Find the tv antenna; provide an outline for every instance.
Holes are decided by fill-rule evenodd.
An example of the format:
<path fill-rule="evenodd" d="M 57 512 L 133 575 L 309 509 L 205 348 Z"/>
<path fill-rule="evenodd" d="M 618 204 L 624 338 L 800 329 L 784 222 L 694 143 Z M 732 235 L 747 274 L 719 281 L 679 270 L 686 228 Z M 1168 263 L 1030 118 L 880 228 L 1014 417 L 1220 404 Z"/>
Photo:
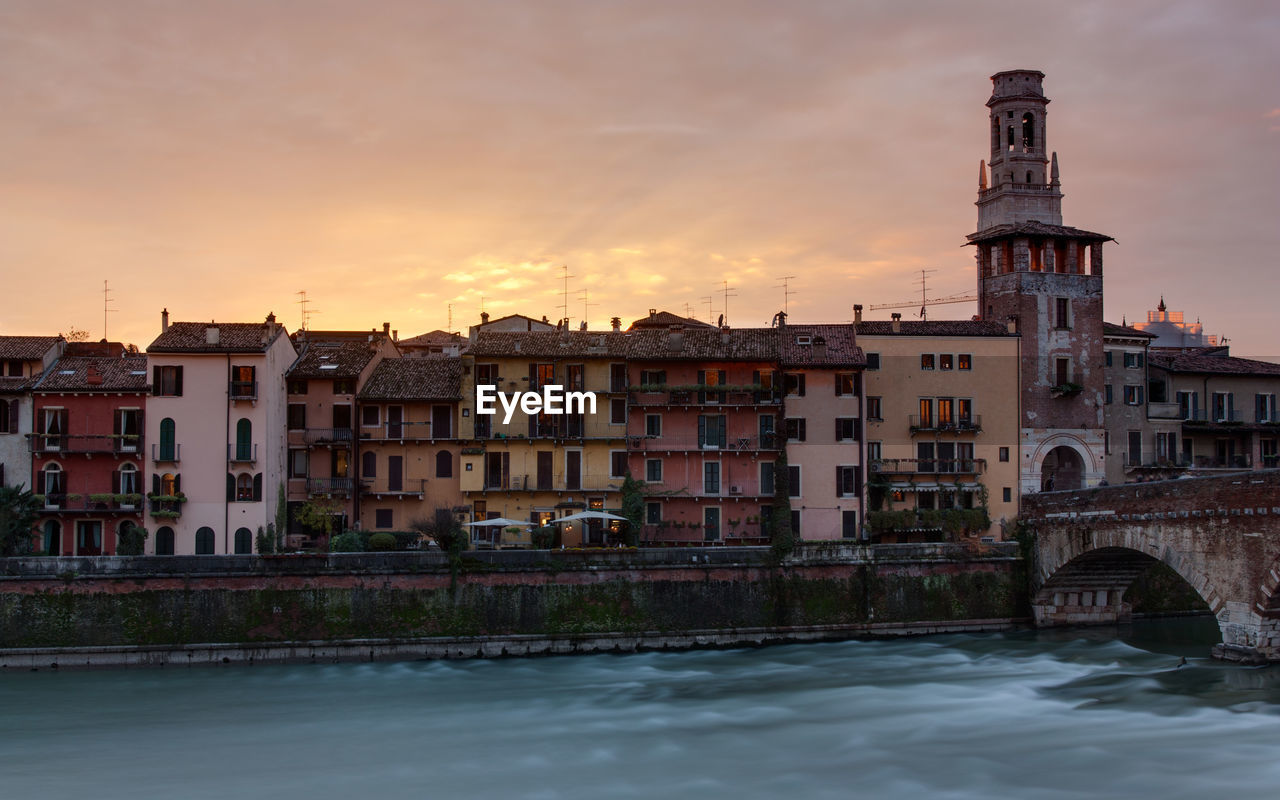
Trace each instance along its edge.
<path fill-rule="evenodd" d="M 583 300 L 583 305 L 584 311 L 583 322 L 589 325 L 587 321 L 589 317 L 588 308 L 594 306 L 598 306 L 600 303 L 593 302 L 589 302 L 589 290 L 585 288 L 584 289 L 578 290 L 579 298 Z"/>
<path fill-rule="evenodd" d="M 774 288 L 782 288 L 784 296 L 784 311 L 789 317 L 789 297 L 797 292 L 789 289 L 789 281 L 796 279 L 796 276 L 783 276 L 776 279 L 781 280 L 781 284 L 775 286 Z"/>
<path fill-rule="evenodd" d="M 728 310 L 728 302 L 730 297 L 737 297 L 736 288 L 738 287 L 730 287 L 727 280 L 723 280 L 723 285 L 724 307 L 723 305 L 724 315 L 723 321 L 726 325 L 729 319 Z"/>
<path fill-rule="evenodd" d="M 927 276 L 938 271 L 934 269 L 920 269 L 921 276 L 916 281 L 921 286 L 921 296 L 918 315 L 922 321 L 927 320 L 927 306 L 949 304 L 974 301 L 978 299 L 976 294 L 961 294 L 932 299 L 927 297 Z M 916 307 L 916 301 L 905 301 L 897 303 L 875 304 L 870 306 L 870 310 L 877 310 Z"/>
<path fill-rule="evenodd" d="M 309 329 L 309 325 L 310 317 L 315 314 L 322 313 L 318 310 L 309 308 L 310 301 L 307 297 L 307 292 L 303 290 L 296 293 L 301 299 L 295 302 L 301 306 L 301 328 L 305 330 Z"/>
<path fill-rule="evenodd" d="M 118 311 L 109 307 L 111 301 L 108 281 L 104 279 L 104 286 L 103 290 L 104 300 L 104 317 L 103 340 L 108 341 L 108 314 Z"/>
<path fill-rule="evenodd" d="M 569 268 L 563 264 L 561 265 L 562 275 L 562 279 L 564 283 L 563 290 L 563 301 L 561 305 L 562 315 L 566 329 L 568 328 L 569 317 L 568 313 L 569 303 L 569 292 L 568 283 L 569 279 L 575 276 L 569 274 Z"/>
<path fill-rule="evenodd" d="M 707 304 L 708 308 L 708 321 L 713 323 L 713 303 L 714 295 L 709 295 L 701 299 Z"/>

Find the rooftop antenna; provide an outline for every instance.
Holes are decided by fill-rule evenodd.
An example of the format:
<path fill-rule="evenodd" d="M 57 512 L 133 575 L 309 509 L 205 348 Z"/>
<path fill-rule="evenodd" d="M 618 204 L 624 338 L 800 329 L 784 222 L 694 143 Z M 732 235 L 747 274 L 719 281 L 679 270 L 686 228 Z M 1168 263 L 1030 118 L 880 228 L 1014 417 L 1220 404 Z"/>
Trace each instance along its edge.
<path fill-rule="evenodd" d="M 447 304 L 448 313 L 447 320 L 448 318 L 447 327 L 446 331 L 452 332 L 453 328 L 452 319 L 452 303 Z"/>
<path fill-rule="evenodd" d="M 296 302 L 301 306 L 301 328 L 305 330 L 309 329 L 309 321 L 311 316 L 322 312 L 308 307 L 311 302 L 307 297 L 307 292 L 304 290 L 295 293 L 300 296 L 300 300 Z"/>
<path fill-rule="evenodd" d="M 927 319 L 927 308 L 928 304 L 927 295 L 927 276 L 938 271 L 935 269 L 920 269 L 921 276 L 918 281 L 921 288 L 921 307 L 918 315 L 923 322 Z"/>
<path fill-rule="evenodd" d="M 920 310 L 918 314 L 922 321 L 927 320 L 927 310 L 928 306 L 969 302 L 977 300 L 977 295 L 971 294 L 958 294 L 939 298 L 929 299 L 927 295 L 927 276 L 938 271 L 935 269 L 920 269 L 921 276 L 917 280 L 921 287 Z M 877 310 L 915 307 L 915 301 L 906 301 L 897 303 L 872 304 L 869 309 Z"/>
<path fill-rule="evenodd" d="M 692 317 L 694 311 L 691 305 L 686 301 L 683 305 L 684 311 L 686 317 Z"/>
<path fill-rule="evenodd" d="M 584 288 L 584 289 L 578 291 L 580 297 L 583 301 L 584 314 L 583 318 L 583 322 L 586 323 L 589 317 L 588 308 L 592 306 L 598 306 L 600 303 L 589 302 L 589 290 Z"/>
<path fill-rule="evenodd" d="M 107 342 L 108 336 L 107 332 L 108 328 L 108 313 L 113 313 L 117 310 L 109 308 L 111 301 L 108 281 L 104 279 L 104 286 L 103 290 L 104 300 L 104 317 L 103 340 Z"/>
<path fill-rule="evenodd" d="M 563 292 L 563 301 L 561 305 L 562 313 L 562 318 L 565 322 L 566 329 L 568 328 L 569 314 L 568 316 L 569 300 L 569 294 L 568 283 L 569 279 L 575 276 L 569 274 L 567 265 L 561 265 L 562 273 L 562 278 L 564 283 Z"/>
<path fill-rule="evenodd" d="M 709 295 L 701 299 L 708 305 L 708 318 L 709 322 L 713 320 L 713 301 L 714 295 Z"/>
<path fill-rule="evenodd" d="M 782 288 L 784 295 L 784 313 L 789 313 L 789 297 L 796 292 L 789 289 L 789 281 L 796 279 L 796 276 L 783 276 L 779 278 L 777 278 L 783 282 L 773 288 Z"/>
<path fill-rule="evenodd" d="M 485 296 L 482 292 L 479 296 L 480 304 L 480 313 L 482 316 L 482 320 L 484 314 L 486 310 L 485 305 Z"/>
<path fill-rule="evenodd" d="M 736 287 L 729 287 L 727 280 L 723 281 L 724 309 L 723 322 L 727 324 L 729 316 L 728 313 L 728 302 L 730 297 L 736 297 Z"/>

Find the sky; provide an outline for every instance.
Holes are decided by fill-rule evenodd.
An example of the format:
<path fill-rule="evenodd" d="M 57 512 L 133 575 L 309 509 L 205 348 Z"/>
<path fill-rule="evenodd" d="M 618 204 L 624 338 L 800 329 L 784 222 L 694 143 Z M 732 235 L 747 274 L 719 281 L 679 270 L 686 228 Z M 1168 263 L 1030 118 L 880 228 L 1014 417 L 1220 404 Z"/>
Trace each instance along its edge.
<path fill-rule="evenodd" d="M 161 307 L 176 320 L 259 321 L 272 311 L 291 331 L 302 323 L 298 292 L 306 291 L 313 329 L 370 329 L 388 321 L 404 338 L 448 325 L 464 331 L 481 313 L 562 317 L 566 271 L 570 324 L 628 322 L 656 307 L 707 319 L 725 313 L 732 326 L 766 325 L 785 302 L 780 278 L 791 275 L 786 305 L 794 322 L 847 322 L 854 305 L 915 301 L 923 268 L 931 297 L 972 293 L 976 280 L 972 248 L 979 159 L 987 157 L 989 76 L 1007 68 L 1044 71 L 1049 145 L 1060 160 L 1066 224 L 1115 236 L 1106 247 L 1106 315 L 1113 322 L 1142 320 L 1160 298 L 1230 341 L 1233 354 L 1274 357 L 1280 211 L 1280 4 L 1265 2 L 698 2 L 286 1 L 0 0 L 0 263 L 8 302 L 0 304 L 0 334 L 103 333 L 103 280 L 110 281 L 109 337 L 146 346 L 159 332 Z M 935 306 L 931 318 L 969 318 L 974 303 Z"/>

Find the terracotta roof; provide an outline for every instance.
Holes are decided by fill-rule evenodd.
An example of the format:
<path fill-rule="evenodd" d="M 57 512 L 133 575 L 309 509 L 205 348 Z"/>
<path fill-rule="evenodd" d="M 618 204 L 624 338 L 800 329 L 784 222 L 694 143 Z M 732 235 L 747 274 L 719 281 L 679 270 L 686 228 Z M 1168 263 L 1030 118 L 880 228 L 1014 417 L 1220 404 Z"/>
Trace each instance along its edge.
<path fill-rule="evenodd" d="M 0 377 L 0 394 L 21 394 L 26 392 L 29 388 L 29 384 L 38 378 L 14 377 Z"/>
<path fill-rule="evenodd" d="M 576 331 L 517 332 L 480 330 L 468 351 L 476 357 L 591 358 L 624 358 L 627 354 L 627 334 L 618 332 Z"/>
<path fill-rule="evenodd" d="M 1114 241 L 1113 237 L 1068 226 L 1054 225 L 1031 220 L 1021 222 L 994 226 L 977 232 L 966 237 L 970 244 L 988 240 L 1018 236 L 1051 237 L 1082 239 L 1097 241 Z"/>
<path fill-rule="evenodd" d="M 149 388 L 147 359 L 144 355 L 122 357 L 61 357 L 31 386 L 33 392 L 147 392 Z M 100 378 L 100 382 L 91 381 L 91 377 L 95 372 Z"/>
<path fill-rule="evenodd" d="M 461 400 L 461 360 L 455 357 L 430 359 L 412 358 L 385 359 L 377 365 L 359 393 L 359 398 L 369 400 Z"/>
<path fill-rule="evenodd" d="M 1115 324 L 1103 321 L 1103 330 L 1104 336 L 1109 336 L 1135 338 L 1156 339 L 1157 336 L 1135 328 Z"/>
<path fill-rule="evenodd" d="M 303 352 L 286 373 L 286 377 L 303 379 L 320 378 L 356 378 L 374 357 L 375 353 L 368 342 L 348 342 L 337 344 L 330 342 L 314 342 L 303 345 Z"/>
<path fill-rule="evenodd" d="M 1172 353 L 1150 352 L 1149 361 L 1152 365 L 1177 373 L 1188 373 L 1257 376 L 1280 376 L 1280 364 L 1234 357 L 1223 354 L 1210 354 L 1215 350 L 1221 351 L 1221 348 L 1206 348 L 1180 353 Z"/>
<path fill-rule="evenodd" d="M 913 336 L 1012 336 L 1018 334 L 1010 334 L 1006 325 L 991 321 L 963 320 L 953 320 L 901 321 L 900 332 L 894 334 L 891 321 L 873 320 L 855 323 L 856 331 L 859 336 L 879 336 L 890 335 Z"/>
<path fill-rule="evenodd" d="M 723 331 L 715 328 L 696 328 L 679 331 L 650 329 L 628 332 L 628 357 L 637 360 L 690 360 L 775 362 L 779 352 L 777 330 L 773 328 L 731 328 Z"/>
<path fill-rule="evenodd" d="M 57 336 L 0 336 L 0 359 L 27 360 L 33 360 L 42 359 L 45 355 L 63 337 Z"/>
<path fill-rule="evenodd" d="M 693 318 L 683 317 L 667 311 L 660 311 L 632 322 L 628 330 L 635 330 L 649 328 L 668 328 L 672 325 L 682 325 L 693 328 L 713 328 L 714 326 Z"/>
<path fill-rule="evenodd" d="M 391 337 L 380 329 L 373 329 L 366 331 L 322 331 L 303 329 L 299 329 L 290 334 L 290 338 L 299 346 L 304 343 L 329 342 L 369 342 Z"/>
<path fill-rule="evenodd" d="M 779 338 L 780 362 L 784 367 L 814 366 L 819 367 L 864 366 L 866 362 L 863 352 L 856 344 L 855 330 L 853 324 L 835 325 L 788 325 L 777 330 Z"/>
<path fill-rule="evenodd" d="M 526 332 L 539 331 L 543 331 L 556 328 L 555 323 L 537 319 L 521 314 L 510 314 L 502 317 L 495 318 L 485 322 L 478 323 L 475 327 L 481 330 L 489 326 L 493 326 L 505 321 L 515 319 L 526 321 Z"/>
<path fill-rule="evenodd" d="M 285 331 L 283 326 L 276 325 L 273 332 L 267 323 L 175 322 L 146 348 L 148 353 L 190 352 L 195 353 L 223 353 L 227 352 L 254 353 L 266 352 L 272 342 Z M 218 344 L 208 344 L 206 331 L 210 328 L 218 328 Z"/>

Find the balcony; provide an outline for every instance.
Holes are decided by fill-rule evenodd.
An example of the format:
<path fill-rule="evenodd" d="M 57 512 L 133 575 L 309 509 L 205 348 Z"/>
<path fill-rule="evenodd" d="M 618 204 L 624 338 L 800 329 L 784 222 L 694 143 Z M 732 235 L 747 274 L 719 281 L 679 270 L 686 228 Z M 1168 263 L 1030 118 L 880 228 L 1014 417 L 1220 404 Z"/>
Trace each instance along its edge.
<path fill-rule="evenodd" d="M 1245 454 L 1232 454 L 1224 456 L 1197 456 L 1194 460 L 1194 469 L 1252 469 L 1252 460 L 1250 456 Z"/>
<path fill-rule="evenodd" d="M 978 475 L 986 472 L 986 459 L 965 458 L 961 459 L 932 459 L 902 458 L 900 459 L 879 459 L 871 462 L 870 471 L 894 474 L 965 474 Z"/>
<path fill-rule="evenodd" d="M 383 496 L 387 495 L 421 497 L 426 493 L 426 485 L 429 479 L 402 479 L 398 485 L 394 485 L 386 478 L 380 479 L 362 479 L 359 486 L 361 494 Z"/>
<path fill-rule="evenodd" d="M 980 433 L 982 429 L 982 420 L 981 415 L 975 415 L 969 418 L 959 419 L 940 419 L 936 417 L 921 417 L 917 415 L 909 415 L 909 429 L 912 434 L 921 432 L 962 433 Z"/>
<path fill-rule="evenodd" d="M 599 475 L 581 475 L 574 485 L 567 485 L 564 473 L 557 473 L 549 476 L 543 476 L 541 483 L 536 475 L 519 475 L 507 476 L 505 480 L 495 475 L 486 476 L 482 491 L 536 491 L 559 492 L 608 491 L 619 491 L 624 478 Z"/>
<path fill-rule="evenodd" d="M 327 478 L 307 478 L 307 492 L 315 494 L 351 494 L 355 480 L 349 477 L 329 477 Z"/>
<path fill-rule="evenodd" d="M 353 439 L 353 431 L 349 428 L 313 428 L 307 427 L 304 432 L 304 442 L 309 445 L 322 445 L 344 443 L 350 443 Z"/>
<path fill-rule="evenodd" d="M 166 445 L 153 443 L 152 452 L 152 461 L 156 463 L 179 463 L 181 460 L 181 444 Z"/>
<path fill-rule="evenodd" d="M 723 442 L 717 441 L 700 440 L 696 437 L 659 436 L 655 437 L 636 435 L 626 436 L 628 450 L 647 452 L 690 452 L 694 451 L 727 452 L 739 452 L 776 451 L 782 449 L 785 439 L 779 434 L 767 434 L 762 436 L 727 437 Z"/>
<path fill-rule="evenodd" d="M 686 387 L 678 387 L 647 391 L 642 388 L 632 387 L 628 392 L 629 403 L 636 406 L 649 407 L 715 406 L 741 407 L 774 406 L 781 404 L 783 396 L 782 390 L 748 387 L 731 387 L 723 388 L 693 385 Z"/>
<path fill-rule="evenodd" d="M 258 393 L 258 385 L 257 381 L 229 381 L 229 395 L 232 400 L 256 400 Z"/>
<path fill-rule="evenodd" d="M 29 436 L 29 442 L 32 453 L 99 454 L 129 454 L 141 452 L 143 445 L 141 435 L 86 434 L 82 435 L 50 435 L 34 434 Z"/>
<path fill-rule="evenodd" d="M 1237 424 L 1243 422 L 1242 412 L 1237 410 L 1222 410 L 1214 411 L 1207 409 L 1193 409 L 1182 418 L 1188 423 L 1213 424 Z"/>
<path fill-rule="evenodd" d="M 242 446 L 234 444 L 228 444 L 228 462 L 235 464 L 249 464 L 256 463 L 257 459 L 258 445 L 254 444 L 247 446 Z"/>
<path fill-rule="evenodd" d="M 159 519 L 175 519 L 181 516 L 182 505 L 185 501 L 185 496 L 180 495 L 148 495 L 148 512 L 150 516 Z"/>
<path fill-rule="evenodd" d="M 1172 456 L 1158 456 L 1154 458 L 1148 457 L 1144 462 L 1140 454 L 1134 454 L 1126 451 L 1123 455 L 1125 471 L 1143 470 L 1185 469 L 1192 465 L 1191 459 L 1185 454 L 1180 453 Z"/>
<path fill-rule="evenodd" d="M 1179 403 L 1175 402 L 1147 402 L 1147 413 L 1148 419 L 1157 420 L 1183 420 L 1186 416 Z"/>
<path fill-rule="evenodd" d="M 436 436 L 435 426 L 430 422 L 424 421 L 404 422 L 389 422 L 376 426 L 362 426 L 360 437 L 367 440 L 422 441 L 441 440 L 448 440 L 456 438 L 451 430 L 446 429 Z"/>
<path fill-rule="evenodd" d="M 45 511 L 59 511 L 65 513 L 119 513 L 130 514 L 137 513 L 142 504 L 143 495 L 133 493 L 118 494 L 110 493 L 84 495 L 63 493 L 35 495 Z"/>

